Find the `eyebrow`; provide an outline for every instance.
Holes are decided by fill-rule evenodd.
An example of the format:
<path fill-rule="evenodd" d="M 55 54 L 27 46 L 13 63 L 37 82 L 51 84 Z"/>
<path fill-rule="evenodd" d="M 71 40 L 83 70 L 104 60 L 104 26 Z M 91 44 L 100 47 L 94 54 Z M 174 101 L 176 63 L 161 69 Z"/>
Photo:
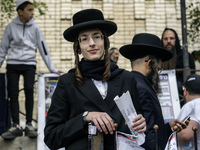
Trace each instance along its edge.
<path fill-rule="evenodd" d="M 175 37 L 166 37 L 163 39 L 169 39 L 167 38 L 174 39 L 175 39 Z"/>
<path fill-rule="evenodd" d="M 96 32 L 91 35 L 102 34 L 100 32 Z M 84 33 L 85 34 L 79 35 L 82 36 L 88 36 L 88 35 Z"/>

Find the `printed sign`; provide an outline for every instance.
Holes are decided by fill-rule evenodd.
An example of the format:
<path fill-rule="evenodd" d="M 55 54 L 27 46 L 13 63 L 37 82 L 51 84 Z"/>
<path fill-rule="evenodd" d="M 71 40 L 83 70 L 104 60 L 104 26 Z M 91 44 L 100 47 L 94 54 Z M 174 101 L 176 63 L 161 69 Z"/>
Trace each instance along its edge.
<path fill-rule="evenodd" d="M 180 111 L 180 103 L 179 99 L 177 83 L 176 78 L 175 70 L 163 70 L 159 75 L 159 91 L 161 91 L 157 94 L 162 110 L 162 111 L 164 118 L 165 122 L 169 122 L 172 118 L 173 119 L 177 118 Z"/>

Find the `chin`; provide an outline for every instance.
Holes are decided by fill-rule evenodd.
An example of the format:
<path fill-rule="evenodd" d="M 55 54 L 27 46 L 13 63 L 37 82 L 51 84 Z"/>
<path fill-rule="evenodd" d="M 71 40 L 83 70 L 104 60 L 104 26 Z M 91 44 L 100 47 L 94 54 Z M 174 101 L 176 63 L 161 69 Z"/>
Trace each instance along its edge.
<path fill-rule="evenodd" d="M 96 61 L 101 59 L 99 58 L 88 58 L 90 59 L 85 58 L 86 61 Z"/>

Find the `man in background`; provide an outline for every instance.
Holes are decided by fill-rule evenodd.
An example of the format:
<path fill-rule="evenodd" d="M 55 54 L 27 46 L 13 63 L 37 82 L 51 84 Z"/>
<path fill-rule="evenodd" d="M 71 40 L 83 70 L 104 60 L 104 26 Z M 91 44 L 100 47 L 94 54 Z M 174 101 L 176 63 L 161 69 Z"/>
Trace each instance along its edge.
<path fill-rule="evenodd" d="M 195 125 L 198 128 L 200 125 L 200 115 L 199 111 L 200 101 L 200 76 L 195 74 L 191 74 L 193 75 L 189 75 L 185 82 L 184 87 L 184 97 L 186 101 L 186 103 L 182 108 L 179 114 L 178 119 L 182 120 L 187 116 L 191 117 L 190 118 L 190 120 L 189 124 L 186 129 L 184 129 L 180 132 L 178 134 L 178 143 L 181 150 L 186 148 L 192 150 L 194 150 L 194 134 L 192 130 L 192 129 Z M 197 143 L 199 149 L 200 147 L 200 129 L 198 129 L 197 132 Z"/>
<path fill-rule="evenodd" d="M 172 52 L 168 51 L 161 47 L 161 40 L 156 36 L 152 34 L 142 33 L 133 36 L 132 44 L 126 45 L 120 48 L 121 55 L 127 58 L 131 61 L 132 71 L 133 76 L 137 83 L 137 88 L 139 95 L 140 102 L 142 107 L 145 120 L 146 120 L 147 128 L 145 143 L 143 146 L 146 150 L 155 150 L 155 132 L 153 128 L 155 124 L 159 126 L 158 135 L 158 144 L 159 150 L 164 150 L 166 144 L 169 136 L 172 132 L 175 125 L 179 126 L 179 131 L 182 129 L 181 124 L 185 127 L 185 124 L 176 119 L 171 120 L 170 122 L 165 124 L 160 104 L 156 94 L 158 91 L 158 85 L 159 77 L 158 73 L 161 69 L 162 62 L 166 61 L 172 58 Z"/>
<path fill-rule="evenodd" d="M 110 61 L 115 63 L 116 65 L 119 57 L 119 50 L 115 47 L 111 48 L 109 51 L 110 57 Z"/>
<path fill-rule="evenodd" d="M 179 39 L 178 35 L 174 29 L 169 28 L 165 28 L 165 29 L 163 32 L 162 37 L 161 39 L 163 48 L 172 52 L 173 54 L 173 58 L 168 61 L 167 61 L 162 64 L 162 68 L 163 70 L 180 69 L 184 69 L 183 60 L 183 49 L 181 48 Z M 183 77 L 183 70 L 176 70 L 177 85 L 178 87 L 179 95 L 183 95 L 183 92 L 182 87 L 184 78 Z M 192 55 L 193 54 L 188 53 L 189 63 L 189 68 L 193 70 L 195 70 L 195 66 L 194 59 Z M 194 73 L 195 71 L 191 72 Z"/>

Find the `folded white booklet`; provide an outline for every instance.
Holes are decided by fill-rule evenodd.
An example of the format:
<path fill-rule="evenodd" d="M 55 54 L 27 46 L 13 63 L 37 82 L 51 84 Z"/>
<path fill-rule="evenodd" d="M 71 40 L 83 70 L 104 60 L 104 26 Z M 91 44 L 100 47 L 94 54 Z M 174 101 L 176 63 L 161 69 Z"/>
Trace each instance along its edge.
<path fill-rule="evenodd" d="M 146 150 L 143 148 L 138 144 L 137 143 L 135 137 L 133 137 L 133 135 L 128 134 L 121 132 L 117 131 L 115 132 L 116 134 L 116 140 L 117 150 Z"/>
<path fill-rule="evenodd" d="M 128 90 L 125 94 L 124 92 L 121 97 L 117 96 L 114 99 L 114 100 L 123 116 L 127 124 L 132 135 L 136 138 L 136 142 L 140 145 L 142 145 L 145 141 L 145 134 L 143 133 L 138 133 L 136 130 L 135 132 L 131 126 L 133 120 L 137 115 L 137 113 L 134 106 L 132 102 L 132 99 Z"/>

